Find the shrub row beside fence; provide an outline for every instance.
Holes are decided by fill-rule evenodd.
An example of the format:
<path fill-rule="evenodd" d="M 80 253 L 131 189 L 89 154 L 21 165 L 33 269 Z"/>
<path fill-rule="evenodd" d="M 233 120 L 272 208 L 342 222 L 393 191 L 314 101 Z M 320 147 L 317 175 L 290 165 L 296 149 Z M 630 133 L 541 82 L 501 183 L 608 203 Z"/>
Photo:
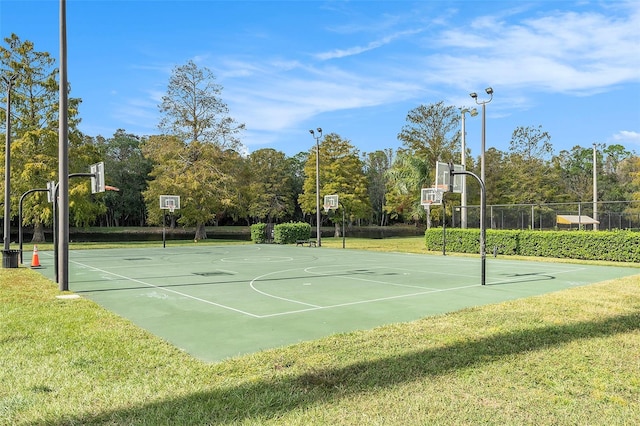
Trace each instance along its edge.
<path fill-rule="evenodd" d="M 309 240 L 311 232 L 311 224 L 304 222 L 298 222 L 294 223 L 284 223 L 273 226 L 273 242 L 277 244 L 289 244 L 294 243 L 299 240 Z M 269 227 L 263 223 L 259 223 L 251 226 L 251 239 L 256 243 L 265 243 L 271 239 L 269 235 L 267 235 Z"/>
<path fill-rule="evenodd" d="M 267 224 L 263 223 L 259 223 L 251 225 L 250 229 L 251 239 L 254 243 L 259 244 L 265 243 L 267 240 L 267 234 L 266 232 L 267 228 Z"/>
<path fill-rule="evenodd" d="M 593 260 L 632 262 L 640 262 L 640 233 L 631 231 L 549 231 L 509 230 L 505 231 L 495 230 L 486 230 L 486 249 L 487 255 L 498 254 Z M 479 241 L 480 231 L 476 229 L 447 229 L 445 234 L 446 244 L 445 251 L 465 253 L 479 253 Z M 433 251 L 441 251 L 443 247 L 443 230 L 432 228 L 425 232 L 426 249 Z"/>

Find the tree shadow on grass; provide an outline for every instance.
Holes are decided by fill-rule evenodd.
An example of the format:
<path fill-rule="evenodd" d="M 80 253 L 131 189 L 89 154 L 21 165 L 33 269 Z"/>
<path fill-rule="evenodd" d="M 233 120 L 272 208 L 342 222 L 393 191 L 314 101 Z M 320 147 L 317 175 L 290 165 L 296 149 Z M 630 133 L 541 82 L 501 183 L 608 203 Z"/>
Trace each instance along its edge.
<path fill-rule="evenodd" d="M 396 355 L 377 360 L 358 363 L 338 368 L 320 368 L 294 376 L 284 376 L 191 394 L 185 397 L 165 400 L 127 409 L 104 413 L 100 415 L 52 420 L 47 424 L 134 424 L 138 423 L 177 424 L 216 424 L 234 421 L 264 421 L 277 418 L 292 410 L 303 408 L 320 403 L 328 403 L 356 394 L 418 380 L 425 377 L 442 375 L 454 370 L 496 361 L 502 357 L 566 344 L 578 340 L 599 338 L 640 329 L 640 311 L 607 319 L 504 333 L 474 340 L 464 341 L 442 347 Z"/>

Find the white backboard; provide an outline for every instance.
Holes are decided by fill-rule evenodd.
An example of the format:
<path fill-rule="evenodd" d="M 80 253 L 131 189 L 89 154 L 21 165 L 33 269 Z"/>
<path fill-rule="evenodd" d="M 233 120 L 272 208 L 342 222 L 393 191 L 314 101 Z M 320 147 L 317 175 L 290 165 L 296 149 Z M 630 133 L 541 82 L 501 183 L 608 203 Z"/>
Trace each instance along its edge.
<path fill-rule="evenodd" d="M 160 195 L 160 209 L 164 209 L 171 210 L 180 209 L 180 196 L 176 195 Z"/>
<path fill-rule="evenodd" d="M 435 186 L 439 188 L 449 187 L 450 183 L 450 168 L 448 163 L 440 162 L 436 162 L 436 177 Z M 453 181 L 453 193 L 462 193 L 463 187 L 463 181 L 464 175 L 455 175 Z M 464 167 L 458 164 L 454 164 L 453 167 L 456 172 L 464 171 Z"/>

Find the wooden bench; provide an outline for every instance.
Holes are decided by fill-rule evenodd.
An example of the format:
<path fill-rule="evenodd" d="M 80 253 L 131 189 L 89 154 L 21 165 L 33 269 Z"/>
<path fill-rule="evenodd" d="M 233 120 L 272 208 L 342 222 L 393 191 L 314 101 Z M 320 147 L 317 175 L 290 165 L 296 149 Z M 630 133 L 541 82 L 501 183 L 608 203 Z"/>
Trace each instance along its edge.
<path fill-rule="evenodd" d="M 296 246 L 305 246 L 305 245 L 309 247 L 316 247 L 316 241 L 314 240 L 310 240 L 310 239 L 308 240 L 297 240 L 296 242 Z"/>

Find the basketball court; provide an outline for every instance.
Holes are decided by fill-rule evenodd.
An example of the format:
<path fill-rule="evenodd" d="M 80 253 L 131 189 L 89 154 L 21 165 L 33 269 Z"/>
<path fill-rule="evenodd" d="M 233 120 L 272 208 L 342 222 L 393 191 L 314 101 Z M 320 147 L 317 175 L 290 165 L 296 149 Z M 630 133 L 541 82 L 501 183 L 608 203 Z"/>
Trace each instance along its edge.
<path fill-rule="evenodd" d="M 480 286 L 480 259 L 457 257 L 274 245 L 199 245 L 191 246 L 124 249 L 70 250 L 69 285 L 71 291 L 93 301 L 159 336 L 196 357 L 206 361 L 217 361 L 230 357 L 358 329 L 368 329 L 385 324 L 408 321 L 469 307 L 540 294 L 638 273 L 638 269 L 489 259 L 487 270 L 487 285 Z M 54 280 L 53 252 L 40 251 L 40 273 Z"/>

